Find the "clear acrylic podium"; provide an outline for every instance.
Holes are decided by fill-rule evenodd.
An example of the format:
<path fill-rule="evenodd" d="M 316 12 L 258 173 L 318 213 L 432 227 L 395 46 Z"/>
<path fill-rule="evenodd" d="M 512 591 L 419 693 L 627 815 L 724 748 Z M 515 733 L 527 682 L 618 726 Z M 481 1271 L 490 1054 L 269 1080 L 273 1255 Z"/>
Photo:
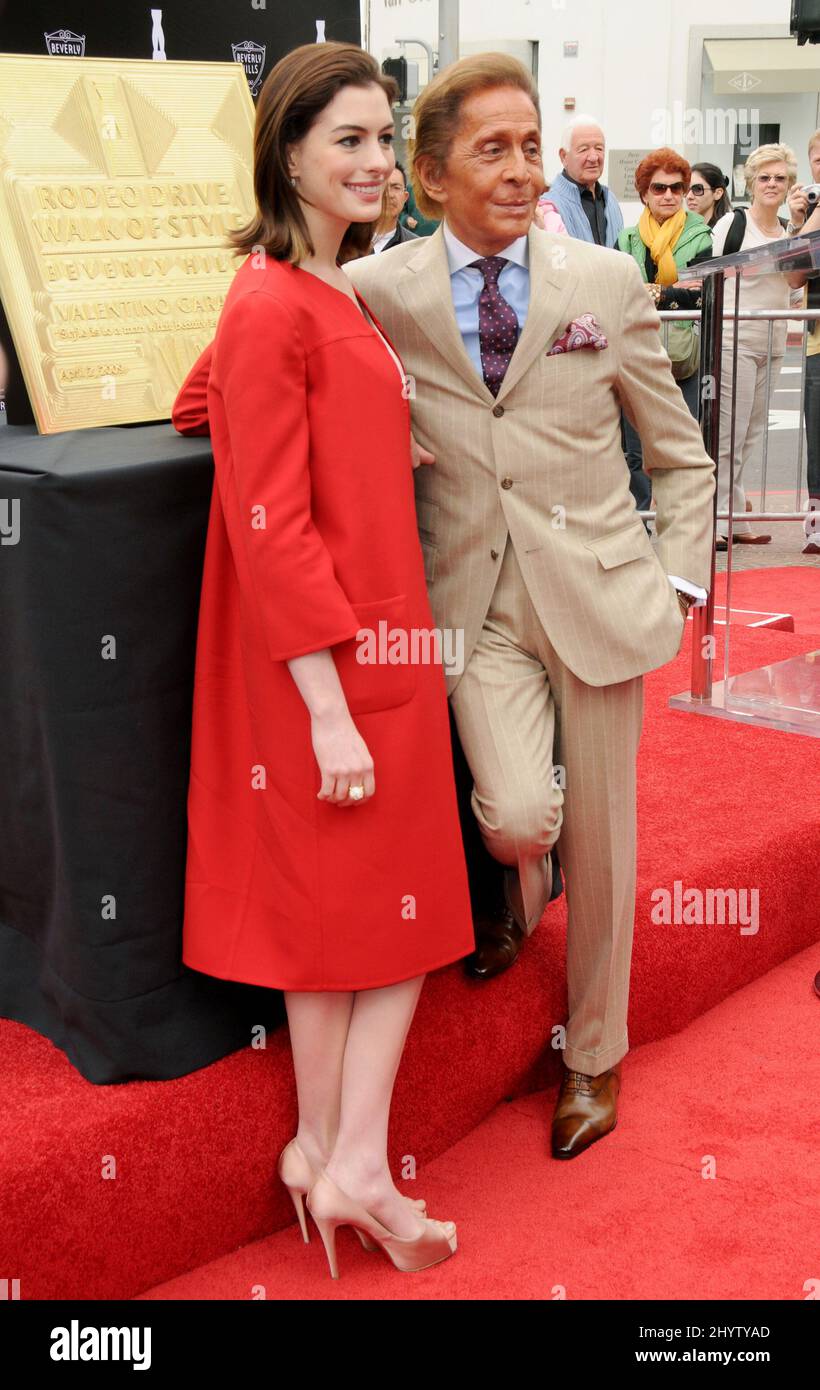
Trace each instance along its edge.
<path fill-rule="evenodd" d="M 691 690 L 670 697 L 670 706 L 690 712 L 820 737 L 820 650 L 807 639 L 807 652 L 753 670 L 731 675 L 731 620 L 730 603 L 734 521 L 742 518 L 729 516 L 726 523 L 728 537 L 726 615 L 722 681 L 712 679 L 717 646 L 715 634 L 715 552 L 714 545 L 707 605 L 691 609 L 693 632 Z M 705 445 L 717 468 L 719 439 L 722 372 L 733 371 L 736 354 L 740 280 L 751 275 L 820 270 L 820 232 L 805 236 L 797 236 L 745 252 L 706 261 L 680 271 L 680 282 L 703 280 L 700 375 L 714 383 L 711 391 L 702 391 L 701 424 Z M 723 362 L 723 322 L 735 324 L 733 357 Z M 725 281 L 734 280 L 733 308 L 724 320 Z M 733 496 L 735 450 L 731 452 L 729 497 Z M 713 506 L 713 541 L 717 530 L 717 488 Z M 734 435 L 735 405 L 732 401 L 731 426 Z M 743 519 L 754 519 L 749 512 Z"/>

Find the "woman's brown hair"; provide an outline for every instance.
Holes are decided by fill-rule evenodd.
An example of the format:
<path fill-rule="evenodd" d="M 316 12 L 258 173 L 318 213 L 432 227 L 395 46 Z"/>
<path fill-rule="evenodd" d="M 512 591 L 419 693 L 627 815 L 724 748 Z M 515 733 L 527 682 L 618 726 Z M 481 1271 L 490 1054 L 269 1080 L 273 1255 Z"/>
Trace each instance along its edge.
<path fill-rule="evenodd" d="M 280 59 L 269 74 L 258 96 L 254 137 L 254 189 L 257 207 L 255 216 L 246 227 L 229 232 L 228 244 L 238 256 L 261 246 L 276 259 L 297 263 L 315 253 L 296 188 L 291 184 L 287 163 L 287 146 L 302 139 L 322 111 L 343 87 L 377 85 L 383 90 L 390 106 L 398 100 L 399 90 L 394 78 L 383 75 L 374 57 L 354 44 L 339 42 L 300 45 Z M 351 223 L 342 239 L 338 259 L 340 264 L 369 252 L 375 222 Z"/>

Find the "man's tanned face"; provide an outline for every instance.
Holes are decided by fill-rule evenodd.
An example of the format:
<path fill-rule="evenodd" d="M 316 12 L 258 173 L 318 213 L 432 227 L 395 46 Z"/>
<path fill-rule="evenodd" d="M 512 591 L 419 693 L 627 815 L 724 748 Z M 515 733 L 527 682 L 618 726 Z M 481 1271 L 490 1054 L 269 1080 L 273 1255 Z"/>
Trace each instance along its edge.
<path fill-rule="evenodd" d="M 516 87 L 498 87 L 475 93 L 462 103 L 459 128 L 452 141 L 445 168 L 437 174 L 427 167 L 420 171 L 425 188 L 441 205 L 441 210 L 455 236 L 483 255 L 495 255 L 522 234 L 526 234 L 531 224 L 535 205 L 545 186 L 538 115 L 529 95 Z"/>

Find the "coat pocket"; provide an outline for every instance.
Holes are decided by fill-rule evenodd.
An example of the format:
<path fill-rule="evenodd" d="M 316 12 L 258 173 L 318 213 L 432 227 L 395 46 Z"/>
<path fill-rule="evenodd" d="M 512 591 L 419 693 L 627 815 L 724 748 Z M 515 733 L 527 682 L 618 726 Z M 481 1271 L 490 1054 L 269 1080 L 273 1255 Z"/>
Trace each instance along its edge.
<path fill-rule="evenodd" d="M 350 714 L 365 713 L 400 706 L 412 699 L 416 691 L 417 677 L 413 632 L 408 623 L 406 595 L 398 595 L 391 598 L 351 604 L 361 626 L 357 636 L 334 646 L 332 651 Z"/>
<path fill-rule="evenodd" d="M 640 522 L 637 526 L 633 524 L 612 533 L 584 542 L 586 548 L 591 549 L 604 569 L 611 569 L 633 560 L 643 558 L 656 559 L 655 552 L 643 526 Z"/>

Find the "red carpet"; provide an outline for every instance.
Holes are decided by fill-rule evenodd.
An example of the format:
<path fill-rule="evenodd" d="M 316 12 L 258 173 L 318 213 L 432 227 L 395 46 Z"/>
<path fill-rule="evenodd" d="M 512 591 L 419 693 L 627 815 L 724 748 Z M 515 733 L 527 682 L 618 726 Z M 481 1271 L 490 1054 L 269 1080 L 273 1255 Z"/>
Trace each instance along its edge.
<path fill-rule="evenodd" d="M 739 608 L 733 601 L 731 613 L 732 624 L 736 625 L 783 630 L 791 632 L 795 632 L 795 625 L 792 614 L 753 609 Z M 714 621 L 716 626 L 724 626 L 726 621 L 726 611 L 725 604 L 717 603 L 715 607 Z"/>
<path fill-rule="evenodd" d="M 4 1192 L 0 1268 L 19 1278 L 21 1299 L 127 1298 L 225 1254 L 290 1222 L 293 1211 L 273 1175 L 276 1154 L 293 1132 L 295 1105 L 287 1036 L 280 1031 L 263 1051 L 246 1049 L 175 1082 L 93 1087 L 78 1076 L 55 1046 L 19 1024 L 0 1022 L 0 1190 Z M 630 1034 L 632 1047 L 668 1037 L 820 937 L 817 866 L 820 861 L 820 811 L 806 767 L 816 766 L 817 746 L 807 738 L 669 711 L 666 698 L 688 685 L 689 638 L 682 657 L 647 680 L 646 719 L 640 755 L 640 850 Z M 561 1060 L 544 1046 L 552 1025 L 565 1019 L 564 947 L 565 903 L 551 908 L 514 969 L 487 986 L 469 984 L 456 966 L 432 976 L 423 993 L 398 1080 L 391 1133 L 391 1159 L 413 1153 L 420 1170 L 458 1142 L 477 1145 L 479 1165 L 494 1165 L 494 1143 L 469 1134 L 505 1099 L 554 1085 Z M 801 1014 L 795 1003 L 786 1023 L 770 1019 L 749 1033 L 738 1014 L 727 1015 L 751 1048 L 743 1074 L 718 1066 L 714 1079 L 692 1072 L 684 1094 L 674 1042 L 674 1083 L 641 1088 L 639 1066 L 630 1061 L 629 1106 L 646 1106 L 653 1122 L 662 1121 L 657 1154 L 665 1154 L 668 1115 L 696 1113 L 702 1123 L 690 1162 L 713 1151 L 727 1123 L 721 1161 L 736 1178 L 702 1187 L 717 1194 L 748 1179 L 737 1149 L 756 1080 L 779 1077 L 766 1060 L 773 1055 L 801 1092 L 792 1116 L 780 1087 L 777 1122 L 754 1115 L 749 1132 L 778 1155 L 763 1188 L 781 1195 L 765 1231 L 780 1250 L 779 1214 L 798 1196 L 785 1159 L 808 1130 L 807 1099 L 817 1096 L 802 1065 L 819 1014 Z M 645 1156 L 646 1126 L 638 1109 L 618 1133 L 636 1171 L 605 1223 L 586 1209 L 574 1180 L 566 1195 L 577 1216 L 574 1263 L 546 1274 L 547 1284 L 604 1277 L 588 1267 L 602 1247 L 610 1273 L 621 1268 L 620 1241 L 634 1228 L 648 1245 L 641 1201 L 676 1230 L 684 1266 L 719 1251 L 759 1278 L 780 1277 L 748 1235 L 729 1239 L 731 1208 L 716 1200 L 712 1247 L 689 1228 L 697 1207 L 667 1212 L 652 1184 L 661 1157 Z M 487 1174 L 500 1183 L 480 1200 L 474 1177 L 423 1193 L 466 1219 L 462 1242 L 488 1259 L 492 1235 L 515 1259 L 516 1278 L 544 1297 L 544 1256 L 532 1257 L 518 1227 L 510 1238 L 480 1208 L 506 1190 L 513 1167 L 501 1159 Z M 737 926 L 656 926 L 650 919 L 653 892 L 678 882 L 700 888 L 759 888 L 760 930 L 744 936 Z M 734 639 L 736 670 L 806 650 L 806 639 L 794 634 L 743 630 Z M 598 1173 L 611 1159 L 615 1135 L 576 1163 L 552 1166 L 563 1174 Z M 520 1099 L 492 1125 L 526 1121 L 544 1102 Z M 531 1201 L 541 1192 L 541 1175 L 521 1209 L 533 1221 Z M 675 1273 L 674 1261 L 662 1274 L 664 1292 Z M 817 1274 L 795 1261 L 794 1278 Z M 460 1206 L 467 1190 L 476 1208 Z"/>
<path fill-rule="evenodd" d="M 820 556 L 816 567 L 800 566 L 733 572 L 731 601 L 733 609 L 759 609 L 771 612 L 792 614 L 794 621 L 794 630 L 798 633 L 820 634 Z M 715 596 L 717 604 L 725 604 L 726 588 L 726 574 L 716 574 Z"/>
<path fill-rule="evenodd" d="M 337 1234 L 340 1280 L 332 1282 L 318 1231 L 310 1222 L 311 1244 L 306 1247 L 295 1225 L 145 1294 L 146 1299 L 250 1299 L 264 1288 L 267 1299 L 588 1299 L 803 1300 L 817 1272 L 817 1233 L 820 1211 L 817 1177 L 820 1081 L 817 1039 L 820 1005 L 809 984 L 820 965 L 820 948 L 813 947 L 734 995 L 676 1036 L 644 1047 L 629 1056 L 617 1130 L 574 1161 L 560 1163 L 547 1156 L 548 1129 L 555 1089 L 498 1106 L 489 1118 L 420 1172 L 411 1194 L 425 1196 L 431 1214 L 458 1224 L 459 1251 L 441 1266 L 411 1275 L 401 1274 L 379 1253 L 366 1254 L 348 1227 Z"/>

